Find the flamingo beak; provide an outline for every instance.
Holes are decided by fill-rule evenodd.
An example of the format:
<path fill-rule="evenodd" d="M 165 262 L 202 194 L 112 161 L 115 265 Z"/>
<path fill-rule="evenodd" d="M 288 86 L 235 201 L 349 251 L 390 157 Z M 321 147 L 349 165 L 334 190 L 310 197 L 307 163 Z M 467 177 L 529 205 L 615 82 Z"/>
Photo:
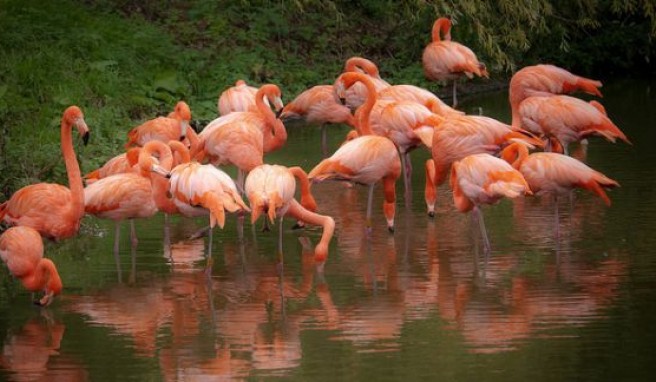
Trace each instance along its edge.
<path fill-rule="evenodd" d="M 151 168 L 151 171 L 168 179 L 170 178 L 170 172 L 162 167 L 156 164 L 153 164 Z"/>
<path fill-rule="evenodd" d="M 75 125 L 77 128 L 80 135 L 82 136 L 83 142 L 85 146 L 88 144 L 90 133 L 89 129 L 86 123 L 82 117 L 80 117 L 75 121 Z"/>

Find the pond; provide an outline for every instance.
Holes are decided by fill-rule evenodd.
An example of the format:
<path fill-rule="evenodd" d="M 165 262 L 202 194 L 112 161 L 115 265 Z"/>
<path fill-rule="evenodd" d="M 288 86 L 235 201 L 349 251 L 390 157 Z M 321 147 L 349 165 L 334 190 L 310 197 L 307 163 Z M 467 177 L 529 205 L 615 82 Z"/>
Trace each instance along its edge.
<path fill-rule="evenodd" d="M 435 218 L 426 216 L 423 194 L 423 164 L 430 154 L 422 148 L 413 152 L 412 203 L 403 201 L 403 182 L 397 182 L 396 233 L 387 232 L 381 206 L 382 190 L 376 187 L 371 238 L 364 236 L 367 190 L 363 187 L 348 188 L 338 183 L 322 183 L 313 187 L 320 211 L 335 217 L 337 229 L 323 273 L 316 270 L 311 249 L 320 237 L 321 229 L 293 230 L 291 218 L 284 223 L 284 267 L 278 264 L 277 227 L 268 233 L 246 222 L 244 240 L 238 240 L 235 216 L 228 217 L 225 230 L 215 229 L 212 274 L 206 274 L 206 238 L 189 239 L 207 220 L 172 218 L 169 244 L 164 241 L 163 216 L 136 222 L 139 243 L 134 251 L 130 249 L 128 224 L 123 224 L 119 271 L 112 255 L 113 223 L 86 217 L 79 237 L 46 247 L 47 255 L 57 263 L 66 289 L 48 309 L 31 306 L 31 296 L 1 270 L 0 292 L 0 380 L 160 380 L 175 381 L 223 378 L 357 380 L 647 380 L 656 370 L 656 180 L 656 150 L 650 147 L 656 142 L 656 98 L 651 80 L 618 80 L 606 82 L 602 101 L 611 117 L 633 142 L 633 146 L 592 138 L 587 153 L 587 164 L 621 183 L 621 187 L 610 192 L 611 208 L 595 195 L 580 191 L 560 202 L 560 240 L 554 238 L 553 200 L 529 197 L 484 208 L 493 251 L 485 257 L 477 231 L 469 216 L 456 211 L 447 185 L 440 187 Z M 267 162 L 301 166 L 309 171 L 321 158 L 319 128 L 290 123 L 288 143 L 282 151 L 267 156 Z M 510 115 L 505 91 L 468 98 L 461 109 L 509 121 Z M 334 151 L 347 131 L 345 127 L 329 127 L 329 143 Z"/>

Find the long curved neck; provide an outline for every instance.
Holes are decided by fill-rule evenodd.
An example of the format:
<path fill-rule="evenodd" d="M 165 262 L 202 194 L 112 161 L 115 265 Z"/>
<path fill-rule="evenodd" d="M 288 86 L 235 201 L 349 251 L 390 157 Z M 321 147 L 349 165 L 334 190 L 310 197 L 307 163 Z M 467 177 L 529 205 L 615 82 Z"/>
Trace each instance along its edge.
<path fill-rule="evenodd" d="M 168 143 L 171 149 L 173 157 L 174 155 L 173 162 L 171 168 L 177 165 L 190 162 L 191 160 L 190 154 L 190 150 L 185 147 L 181 142 L 177 141 L 172 141 Z"/>
<path fill-rule="evenodd" d="M 39 291 L 45 289 L 53 269 L 55 265 L 48 259 L 41 259 L 38 263 L 34 271 L 21 279 L 22 284 L 27 290 L 32 291 Z M 56 274 L 56 268 L 55 271 Z"/>
<path fill-rule="evenodd" d="M 269 97 L 269 89 L 266 84 L 260 88 L 256 94 L 255 101 L 256 108 L 260 114 L 264 119 L 267 125 L 272 126 L 276 119 L 276 117 L 272 110 L 270 106 L 267 105 L 264 101 L 264 96 Z"/>
<path fill-rule="evenodd" d="M 527 147 L 522 144 L 517 143 L 513 143 L 502 150 L 501 157 L 502 159 L 511 164 L 512 167 L 518 170 L 521 166 L 524 161 L 529 155 Z"/>
<path fill-rule="evenodd" d="M 442 41 L 441 33 L 445 34 L 444 35 L 444 41 L 450 41 L 451 39 L 450 31 L 451 27 L 451 23 L 448 19 L 444 18 L 439 18 L 434 24 L 432 30 L 432 38 L 433 42 L 437 42 Z"/>
<path fill-rule="evenodd" d="M 272 100 L 274 88 L 270 85 L 265 85 L 260 88 L 256 94 L 256 107 L 260 114 L 264 118 L 265 124 L 265 128 L 263 132 L 263 148 L 264 152 L 269 152 L 277 149 L 283 146 L 287 139 L 287 133 L 283 123 L 277 118 L 270 107 L 264 103 L 264 96 L 267 96 L 272 104 L 275 104 L 275 100 Z"/>
<path fill-rule="evenodd" d="M 61 142 L 61 150 L 64 158 L 68 179 L 69 187 L 71 194 L 71 201 L 70 212 L 74 217 L 77 220 L 81 219 L 84 214 L 84 189 L 80 169 L 73 146 L 72 131 L 72 124 L 62 119 L 61 126 L 61 132 L 60 136 Z"/>
<path fill-rule="evenodd" d="M 358 126 L 360 131 L 360 135 L 373 135 L 370 125 L 370 121 L 369 121 L 371 112 L 377 100 L 377 95 L 375 87 L 373 83 L 369 78 L 364 75 L 360 75 L 362 76 L 358 76 L 358 81 L 362 82 L 365 86 L 367 90 L 367 96 L 364 104 L 359 107 L 356 111 L 356 117 Z"/>
<path fill-rule="evenodd" d="M 173 200 L 167 197 L 167 193 L 169 186 L 169 180 L 166 178 L 158 174 L 154 174 L 151 172 L 150 176 L 153 193 L 153 198 L 158 209 L 166 213 L 173 213 L 178 210 Z M 159 158 L 160 166 L 169 171 L 172 169 L 173 163 L 173 157 L 171 151 L 167 146 L 165 150 L 159 150 Z"/>
<path fill-rule="evenodd" d="M 317 211 L 317 206 L 316 202 L 311 192 L 311 185 L 308 179 L 307 174 L 301 167 L 292 167 L 288 169 L 297 180 L 300 184 L 301 198 L 300 202 L 303 207 L 311 211 Z"/>
<path fill-rule="evenodd" d="M 358 69 L 371 76 L 376 78 L 380 78 L 379 72 L 377 66 L 371 61 L 364 58 L 358 57 L 353 57 L 346 61 L 344 72 L 360 72 Z"/>

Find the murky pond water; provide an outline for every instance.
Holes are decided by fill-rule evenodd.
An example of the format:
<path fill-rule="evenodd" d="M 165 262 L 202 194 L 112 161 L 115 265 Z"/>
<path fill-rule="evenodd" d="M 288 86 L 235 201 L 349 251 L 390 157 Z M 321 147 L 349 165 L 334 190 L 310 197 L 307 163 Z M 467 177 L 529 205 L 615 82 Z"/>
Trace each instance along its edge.
<path fill-rule="evenodd" d="M 229 218 L 225 231 L 215 230 L 212 277 L 206 277 L 205 239 L 186 240 L 207 221 L 173 218 L 170 230 L 170 245 L 164 242 L 163 217 L 137 222 L 139 241 L 132 262 L 127 223 L 123 228 L 120 275 L 112 257 L 113 224 L 87 217 L 84 231 L 75 239 L 47 246 L 48 255 L 56 260 L 66 289 L 49 309 L 30 306 L 30 296 L 2 272 L 0 293 L 0 380 L 212 380 L 217 377 L 347 380 L 651 380 L 656 369 L 656 158 L 656 128 L 656 97 L 651 91 L 654 81 L 609 81 L 603 89 L 608 113 L 633 141 L 633 146 L 592 139 L 587 154 L 588 164 L 620 182 L 622 187 L 611 192 L 611 208 L 589 193 L 577 192 L 572 200 L 561 200 L 560 241 L 554 239 L 553 200 L 530 198 L 484 208 L 493 251 L 485 257 L 470 217 L 456 212 L 447 186 L 440 188 L 436 218 L 427 218 L 423 198 L 423 162 L 430 156 L 425 149 L 413 152 L 413 201 L 406 208 L 400 181 L 397 185 L 397 230 L 389 235 L 381 211 L 382 190 L 376 188 L 372 238 L 364 238 L 366 189 L 327 183 L 313 187 L 321 211 L 332 215 L 338 225 L 324 273 L 317 273 L 310 248 L 320 237 L 320 229 L 292 230 L 292 220 L 284 224 L 284 267 L 278 266 L 277 229 L 264 233 L 247 223 L 244 241 L 238 241 L 235 218 Z M 268 162 L 311 168 L 321 157 L 319 129 L 291 125 L 285 151 L 268 156 Z M 462 108 L 509 121 L 507 94 L 497 93 L 470 99 Z M 347 129 L 338 126 L 330 131 L 331 148 L 336 148 Z"/>

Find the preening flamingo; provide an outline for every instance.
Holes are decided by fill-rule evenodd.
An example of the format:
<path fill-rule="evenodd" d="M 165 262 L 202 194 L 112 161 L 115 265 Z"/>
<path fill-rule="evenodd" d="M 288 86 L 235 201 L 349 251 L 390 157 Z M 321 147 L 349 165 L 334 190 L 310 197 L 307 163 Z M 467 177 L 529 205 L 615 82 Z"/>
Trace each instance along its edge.
<path fill-rule="evenodd" d="M 355 123 L 354 118 L 349 108 L 341 103 L 339 99 L 335 94 L 332 85 L 318 85 L 304 91 L 284 107 L 280 115 L 280 119 L 284 121 L 299 118 L 304 118 L 307 124 L 319 124 L 321 127 L 321 133 L 322 149 L 325 156 L 328 150 L 327 145 L 327 136 L 326 125 L 341 123 L 353 127 Z"/>
<path fill-rule="evenodd" d="M 455 115 L 464 115 L 464 112 L 454 109 L 446 104 L 430 91 L 413 85 L 409 85 L 394 85 L 381 90 L 378 93 L 378 99 L 387 99 L 399 101 L 413 101 L 422 104 L 434 113 L 444 117 Z"/>
<path fill-rule="evenodd" d="M 147 121 L 140 125 L 133 128 L 128 134 L 128 141 L 125 145 L 126 149 L 132 146 L 143 146 L 148 142 L 152 140 L 157 140 L 166 143 L 171 140 L 178 140 L 182 141 L 186 138 L 189 127 L 189 123 L 191 119 L 191 112 L 189 106 L 183 101 L 179 101 L 174 110 L 168 117 L 159 117 Z"/>
<path fill-rule="evenodd" d="M 80 169 L 74 150 L 72 140 L 72 127 L 75 126 L 86 144 L 89 138 L 89 131 L 80 108 L 76 106 L 70 106 L 64 111 L 61 123 L 61 150 L 64 158 L 70 189 L 58 184 L 40 183 L 24 187 L 15 192 L 9 200 L 0 205 L 0 220 L 10 225 L 28 226 L 36 230 L 43 236 L 50 239 L 58 240 L 71 237 L 78 233 L 81 218 L 84 216 L 84 193 Z"/>
<path fill-rule="evenodd" d="M 600 81 L 589 79 L 575 75 L 559 67 L 552 65 L 537 65 L 525 67 L 515 73 L 511 79 L 509 87 L 509 99 L 512 111 L 512 125 L 517 128 L 520 127 L 520 123 L 519 106 L 522 101 L 531 96 L 551 96 L 557 94 L 562 94 L 571 93 L 579 90 L 594 95 L 601 97 L 602 95 L 599 89 L 602 85 Z"/>
<path fill-rule="evenodd" d="M 161 141 L 149 141 L 141 150 L 139 157 L 139 164 L 140 174 L 134 173 L 125 173 L 117 174 L 101 179 L 86 187 L 84 191 L 85 211 L 100 218 L 115 220 L 115 231 L 114 254 L 120 272 L 119 247 L 120 222 L 127 219 L 144 218 L 153 216 L 158 210 L 159 205 L 163 208 L 170 203 L 166 195 L 167 181 L 163 176 L 153 176 L 152 172 L 158 172 L 163 175 L 167 175 L 172 165 L 172 156 L 169 147 Z M 131 224 L 131 238 L 133 246 L 136 245 L 136 235 L 133 224 Z M 160 160 L 154 157 L 155 152 Z"/>
<path fill-rule="evenodd" d="M 253 169 L 246 178 L 245 191 L 250 203 L 252 215 L 252 223 L 256 222 L 261 213 L 266 213 L 273 224 L 278 217 L 280 221 L 279 232 L 279 251 L 282 255 L 282 234 L 283 230 L 282 221 L 284 216 L 289 215 L 303 222 L 315 225 L 321 225 L 323 229 L 322 237 L 315 249 L 315 261 L 320 262 L 326 261 L 330 241 L 332 237 L 335 225 L 334 221 L 331 217 L 315 213 L 316 209 L 316 203 L 310 191 L 310 184 L 306 173 L 299 167 L 288 168 L 283 166 L 264 164 Z M 294 178 L 298 178 L 301 188 L 301 203 L 299 204 L 294 198 L 296 186 L 296 182 Z"/>
<path fill-rule="evenodd" d="M 511 163 L 512 167 L 521 172 L 534 195 L 554 194 L 556 236 L 559 236 L 558 224 L 559 220 L 557 199 L 559 195 L 567 194 L 575 188 L 587 189 L 600 197 L 609 207 L 611 202 L 603 188 L 609 188 L 620 187 L 617 182 L 594 170 L 577 159 L 557 153 L 548 153 L 542 152 L 529 155 L 527 146 L 514 143 L 502 150 L 502 158 Z"/>
<path fill-rule="evenodd" d="M 348 72 L 365 74 L 370 79 L 374 86 L 376 93 L 390 86 L 390 84 L 381 78 L 376 64 L 369 60 L 361 57 L 351 57 L 346 61 L 343 73 L 350 73 Z M 348 107 L 354 110 L 361 106 L 365 101 L 367 97 L 368 91 L 363 84 L 355 84 L 344 94 L 345 103 Z"/>
<path fill-rule="evenodd" d="M 434 211 L 438 187 L 445 181 L 452 163 L 469 155 L 481 153 L 497 154 L 504 147 L 514 141 L 519 141 L 529 145 L 540 147 L 544 144 L 530 133 L 519 129 L 514 129 L 509 125 L 488 117 L 463 115 L 448 118 L 430 133 L 422 130 L 416 132 L 427 146 L 431 148 L 432 158 L 426 162 L 426 181 L 425 196 L 429 216 L 434 216 Z"/>
<path fill-rule="evenodd" d="M 45 295 L 36 303 L 42 306 L 48 306 L 53 300 L 54 296 L 60 294 L 63 286 L 55 264 L 49 259 L 43 258 L 44 249 L 42 239 L 38 231 L 26 226 L 9 227 L 0 237 L 0 257 L 14 277 L 18 278 L 26 289 L 33 292 L 44 291 Z"/>
<path fill-rule="evenodd" d="M 217 105 L 219 115 L 224 116 L 233 112 L 245 112 L 256 106 L 255 101 L 258 88 L 249 85 L 243 80 L 237 80 L 234 86 L 222 92 L 218 100 Z M 265 99 L 265 103 L 269 103 Z"/>
<path fill-rule="evenodd" d="M 125 153 L 120 154 L 110 159 L 101 167 L 87 174 L 83 177 L 86 184 L 88 185 L 93 183 L 98 180 L 114 174 L 139 171 L 137 168 L 139 153 L 142 148 L 138 147 L 131 148 Z"/>
<path fill-rule="evenodd" d="M 461 44 L 451 41 L 451 20 L 443 17 L 437 19 L 434 23 L 432 30 L 432 42 L 423 50 L 422 61 L 425 76 L 430 80 L 437 81 L 442 81 L 453 80 L 453 107 L 457 107 L 456 82 L 458 78 L 464 75 L 471 79 L 475 75 L 488 78 L 488 73 L 484 64 L 479 62 L 475 54 L 467 47 Z"/>
<path fill-rule="evenodd" d="M 579 141 L 593 135 L 602 136 L 613 143 L 618 138 L 630 144 L 630 142 L 624 134 L 607 116 L 604 107 L 597 101 L 586 102 L 577 98 L 561 95 L 555 95 L 550 97 L 532 96 L 527 98 L 520 103 L 518 110 L 520 121 L 520 126 L 531 132 L 549 137 L 555 137 L 563 147 L 565 154 L 568 155 L 568 147 L 570 143 Z"/>
<path fill-rule="evenodd" d="M 505 161 L 489 154 L 484 153 L 471 155 L 453 163 L 450 179 L 451 186 L 453 190 L 453 197 L 456 208 L 461 212 L 473 211 L 479 222 L 486 253 L 491 252 L 491 247 L 486 230 L 480 205 L 497 203 L 502 197 L 514 198 L 526 194 L 533 194 L 522 174 Z"/>
<path fill-rule="evenodd" d="M 369 186 L 367 209 L 367 230 L 371 230 L 371 214 L 374 185 L 381 180 L 384 188 L 384 198 L 383 207 L 389 231 L 393 233 L 394 227 L 395 203 L 395 183 L 401 172 L 401 164 L 397 150 L 392 141 L 384 137 L 367 135 L 356 138 L 344 144 L 330 157 L 319 163 L 308 175 L 309 179 L 314 182 L 320 182 L 326 180 L 340 180 L 353 182 Z"/>

